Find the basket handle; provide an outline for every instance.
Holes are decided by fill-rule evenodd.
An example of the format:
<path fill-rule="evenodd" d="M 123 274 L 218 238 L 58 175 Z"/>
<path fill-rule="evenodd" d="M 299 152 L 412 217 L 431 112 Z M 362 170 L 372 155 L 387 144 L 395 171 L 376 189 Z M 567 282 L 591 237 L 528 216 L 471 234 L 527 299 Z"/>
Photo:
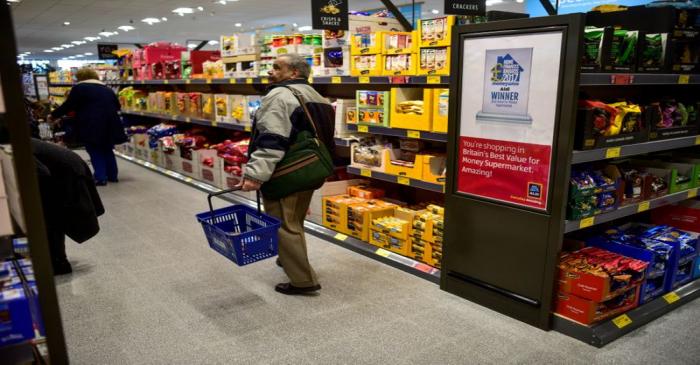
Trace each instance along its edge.
<path fill-rule="evenodd" d="M 210 211 L 210 215 L 213 219 L 213 214 L 212 197 L 218 196 L 241 190 L 241 187 L 235 187 L 233 188 L 224 190 L 214 193 L 209 193 L 207 198 Z M 256 191 L 256 197 L 257 209 L 258 215 L 261 215 L 260 192 L 258 191 L 260 190 Z"/>

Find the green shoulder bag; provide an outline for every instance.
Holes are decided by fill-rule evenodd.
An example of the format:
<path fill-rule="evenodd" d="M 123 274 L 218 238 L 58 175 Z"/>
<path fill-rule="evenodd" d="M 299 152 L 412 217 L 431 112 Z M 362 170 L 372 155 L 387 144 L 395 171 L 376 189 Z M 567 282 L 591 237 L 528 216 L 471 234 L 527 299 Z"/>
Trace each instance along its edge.
<path fill-rule="evenodd" d="M 268 199 L 280 199 L 297 192 L 319 189 L 327 178 L 333 174 L 334 168 L 331 155 L 325 146 L 319 138 L 316 126 L 307 107 L 302 95 L 295 89 L 287 87 L 296 97 L 303 109 L 315 133 L 304 131 L 297 133 L 295 139 L 283 158 L 278 163 L 270 179 L 262 185 L 261 190 L 264 197 Z"/>

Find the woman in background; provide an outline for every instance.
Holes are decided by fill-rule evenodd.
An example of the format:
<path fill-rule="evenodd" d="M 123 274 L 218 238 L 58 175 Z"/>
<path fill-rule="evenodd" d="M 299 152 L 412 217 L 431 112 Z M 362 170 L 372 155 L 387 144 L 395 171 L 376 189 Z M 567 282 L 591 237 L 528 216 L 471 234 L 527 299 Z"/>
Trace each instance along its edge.
<path fill-rule="evenodd" d="M 127 139 L 119 116 L 120 104 L 113 90 L 98 80 L 97 72 L 90 68 L 83 68 L 77 71 L 76 77 L 78 82 L 71 90 L 66 101 L 51 114 L 51 118 L 58 118 L 72 111 L 75 111 L 75 132 L 77 140 L 84 145 L 90 157 L 94 172 L 94 177 L 96 185 L 104 186 L 108 182 L 118 182 L 118 171 L 116 159 L 113 151 L 114 145 L 124 143 Z"/>

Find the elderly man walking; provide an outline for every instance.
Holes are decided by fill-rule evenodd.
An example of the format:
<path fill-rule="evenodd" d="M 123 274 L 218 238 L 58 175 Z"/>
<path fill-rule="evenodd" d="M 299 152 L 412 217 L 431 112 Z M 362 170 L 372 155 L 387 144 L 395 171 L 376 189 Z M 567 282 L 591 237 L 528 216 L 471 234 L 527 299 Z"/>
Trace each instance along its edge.
<path fill-rule="evenodd" d="M 283 197 L 272 198 L 266 193 L 264 184 L 279 173 L 276 169 L 278 164 L 285 156 L 301 132 L 308 132 L 316 136 L 332 154 L 334 143 L 334 110 L 331 104 L 314 90 L 308 83 L 310 68 L 305 59 L 295 53 L 278 56 L 269 75 L 271 84 L 254 119 L 255 123 L 250 148 L 250 157 L 245 169 L 241 189 L 247 191 L 263 190 L 263 201 L 266 213 L 279 219 L 281 223 L 279 234 L 279 254 L 278 265 L 282 266 L 291 282 L 277 284 L 274 290 L 287 295 L 308 293 L 317 291 L 321 288 L 315 272 L 309 263 L 303 225 L 314 189 L 297 191 Z M 293 192 L 295 187 L 289 187 Z"/>

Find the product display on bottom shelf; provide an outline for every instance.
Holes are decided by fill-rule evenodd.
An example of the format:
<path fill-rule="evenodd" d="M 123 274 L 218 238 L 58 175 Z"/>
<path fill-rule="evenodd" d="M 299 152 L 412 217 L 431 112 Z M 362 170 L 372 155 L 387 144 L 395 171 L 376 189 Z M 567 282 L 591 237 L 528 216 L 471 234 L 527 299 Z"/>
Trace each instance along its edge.
<path fill-rule="evenodd" d="M 43 322 L 40 315 L 37 289 L 33 270 L 30 259 L 13 259 L 0 262 L 0 310 L 2 314 L 2 321 L 0 327 L 0 347 L 32 340 L 45 334 Z"/>

